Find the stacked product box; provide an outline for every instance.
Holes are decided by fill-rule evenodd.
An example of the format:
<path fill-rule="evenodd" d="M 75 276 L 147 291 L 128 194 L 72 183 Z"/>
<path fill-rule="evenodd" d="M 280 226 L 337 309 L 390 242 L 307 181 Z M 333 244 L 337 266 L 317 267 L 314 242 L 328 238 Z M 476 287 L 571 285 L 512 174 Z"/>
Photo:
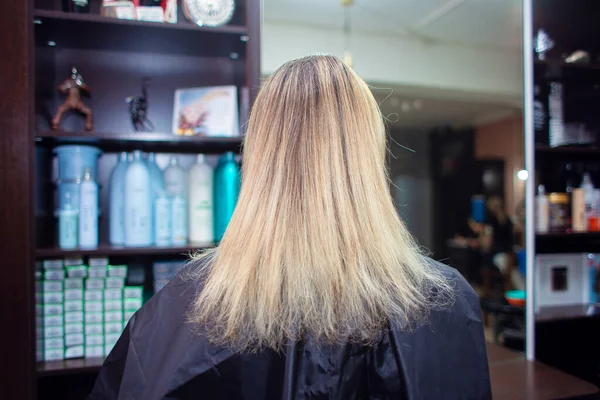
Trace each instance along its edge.
<path fill-rule="evenodd" d="M 63 260 L 45 260 L 42 265 L 44 271 L 43 278 L 39 283 L 42 305 L 36 312 L 41 313 L 41 318 L 37 318 L 38 335 L 43 341 L 43 357 L 44 361 L 85 357 L 104 357 L 111 351 L 121 334 L 125 325 L 131 317 L 142 305 L 143 288 L 139 286 L 125 287 L 128 268 L 126 265 L 109 265 L 107 258 L 90 258 L 87 266 L 80 257 Z"/>
<path fill-rule="evenodd" d="M 177 273 L 184 267 L 186 263 L 181 261 L 165 261 L 161 262 L 155 262 L 153 265 L 154 291 L 156 293 L 166 285 L 170 280 L 174 278 Z"/>

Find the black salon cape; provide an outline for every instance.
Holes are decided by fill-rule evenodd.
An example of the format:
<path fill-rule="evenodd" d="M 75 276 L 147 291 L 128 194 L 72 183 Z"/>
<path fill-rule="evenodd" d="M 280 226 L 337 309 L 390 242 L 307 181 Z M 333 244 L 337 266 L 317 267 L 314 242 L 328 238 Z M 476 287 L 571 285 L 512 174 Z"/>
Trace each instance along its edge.
<path fill-rule="evenodd" d="M 226 400 L 249 399 L 328 399 L 335 400 L 370 399 L 491 399 L 489 373 L 478 296 L 454 269 L 435 263 L 454 282 L 457 299 L 452 307 L 442 311 L 432 311 L 426 324 L 410 332 L 405 332 L 392 325 L 376 345 L 317 346 L 309 340 L 292 344 L 279 354 L 269 350 L 254 354 L 240 354 L 226 348 L 216 348 L 186 322 L 186 314 L 197 290 L 192 282 L 184 278 L 186 270 L 161 290 L 134 315 L 117 344 L 104 363 L 89 399 L 144 399 L 222 399 Z M 186 269 L 195 268 L 192 262 Z"/>

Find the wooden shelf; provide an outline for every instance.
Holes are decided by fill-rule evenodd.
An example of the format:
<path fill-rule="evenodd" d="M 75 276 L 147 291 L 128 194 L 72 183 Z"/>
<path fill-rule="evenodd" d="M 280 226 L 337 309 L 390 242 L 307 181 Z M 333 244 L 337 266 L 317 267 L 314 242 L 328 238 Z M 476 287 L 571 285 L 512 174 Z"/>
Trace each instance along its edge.
<path fill-rule="evenodd" d="M 561 59 L 557 59 L 543 60 L 535 59 L 533 64 L 541 67 L 545 67 L 567 69 L 592 70 L 596 70 L 600 71 L 600 64 L 596 63 L 568 63 Z"/>
<path fill-rule="evenodd" d="M 146 52 L 230 57 L 233 52 L 236 59 L 245 57 L 245 43 L 248 39 L 248 32 L 246 26 L 226 25 L 218 27 L 203 27 L 184 20 L 174 24 L 111 18 L 95 14 L 85 14 L 69 13 L 53 10 L 35 9 L 34 14 L 34 22 L 36 26 L 36 45 L 47 46 L 53 41 L 52 47 L 103 50 L 108 49 L 115 51 Z"/>
<path fill-rule="evenodd" d="M 577 146 L 568 146 L 554 147 L 537 145 L 535 150 L 536 154 L 561 154 L 584 155 L 600 155 L 600 148 L 592 146 L 587 147 Z"/>
<path fill-rule="evenodd" d="M 239 152 L 244 136 L 228 137 L 214 137 L 180 136 L 169 133 L 141 132 L 118 133 L 48 131 L 44 131 L 39 133 L 35 140 L 37 144 L 52 146 L 66 144 L 78 144 L 93 145 L 101 148 L 105 151 L 112 152 L 134 150 L 147 150 L 176 153 L 223 153 L 228 151 Z"/>
<path fill-rule="evenodd" d="M 536 239 L 586 239 L 595 240 L 600 239 L 600 232 L 584 232 L 580 233 L 556 233 L 536 234 Z"/>
<path fill-rule="evenodd" d="M 79 256 L 144 256 L 163 255 L 184 256 L 197 250 L 201 250 L 207 248 L 200 246 L 190 246 L 192 245 L 169 247 L 119 247 L 108 245 L 101 245 L 95 249 L 81 249 L 65 250 L 57 247 L 37 248 L 35 254 L 36 258 L 68 257 Z"/>
<path fill-rule="evenodd" d="M 104 362 L 104 358 L 91 358 L 89 359 L 77 359 L 42 362 L 37 363 L 37 367 L 38 377 L 45 377 L 83 373 L 97 373 Z"/>

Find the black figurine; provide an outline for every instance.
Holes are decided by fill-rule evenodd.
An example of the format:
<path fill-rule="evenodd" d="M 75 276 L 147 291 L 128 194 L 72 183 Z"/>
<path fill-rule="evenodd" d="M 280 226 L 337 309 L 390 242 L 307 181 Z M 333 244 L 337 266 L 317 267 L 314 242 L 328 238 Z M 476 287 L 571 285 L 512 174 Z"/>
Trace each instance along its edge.
<path fill-rule="evenodd" d="M 140 97 L 128 96 L 125 101 L 129 103 L 129 111 L 131 115 L 131 119 L 135 130 L 139 132 L 152 131 L 154 130 L 154 126 L 148 118 L 148 98 L 147 87 L 151 81 L 151 79 L 147 77 L 142 79 L 142 96 Z"/>

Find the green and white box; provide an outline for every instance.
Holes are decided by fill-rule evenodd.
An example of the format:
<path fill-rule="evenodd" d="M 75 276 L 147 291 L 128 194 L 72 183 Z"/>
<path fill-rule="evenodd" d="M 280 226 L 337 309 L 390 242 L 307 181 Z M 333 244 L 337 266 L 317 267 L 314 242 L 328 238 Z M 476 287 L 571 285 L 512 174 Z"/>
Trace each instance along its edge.
<path fill-rule="evenodd" d="M 126 298 L 124 301 L 124 309 L 130 311 L 136 311 L 142 307 L 142 299 L 140 298 Z"/>
<path fill-rule="evenodd" d="M 122 324 L 123 318 L 123 312 L 121 311 L 108 311 L 104 313 L 104 321 L 108 323 L 109 322 L 121 322 Z"/>
<path fill-rule="evenodd" d="M 51 326 L 49 327 L 45 327 L 44 330 L 44 338 L 45 340 L 53 338 L 63 338 L 64 336 L 64 326 Z"/>
<path fill-rule="evenodd" d="M 64 302 L 65 313 L 66 312 L 79 311 L 83 311 L 83 301 L 81 300 L 68 300 Z"/>
<path fill-rule="evenodd" d="M 120 322 L 109 322 L 104 324 L 104 331 L 105 335 L 115 334 L 119 335 L 123 332 L 122 323 Z"/>
<path fill-rule="evenodd" d="M 121 277 L 109 277 L 105 279 L 106 288 L 109 289 L 122 289 L 124 288 L 124 284 L 125 278 Z"/>
<path fill-rule="evenodd" d="M 107 268 L 106 266 L 102 266 L 100 267 L 90 267 L 88 271 L 89 278 L 103 278 L 103 279 L 107 277 Z"/>
<path fill-rule="evenodd" d="M 54 349 L 48 349 L 44 350 L 44 361 L 55 361 L 64 359 L 64 348 L 56 348 Z"/>
<path fill-rule="evenodd" d="M 67 347 L 65 350 L 65 359 L 81 358 L 84 357 L 84 346 L 82 345 L 76 345 L 78 346 Z"/>
<path fill-rule="evenodd" d="M 81 266 L 85 263 L 83 263 L 83 258 L 81 257 L 70 257 L 64 259 L 64 263 L 65 267 L 77 266 Z"/>
<path fill-rule="evenodd" d="M 43 300 L 44 304 L 59 303 L 63 303 L 64 301 L 64 295 L 62 291 L 60 292 L 44 292 L 43 295 Z"/>
<path fill-rule="evenodd" d="M 65 278 L 65 271 L 62 269 L 51 269 L 49 270 L 45 270 L 44 273 L 44 279 L 47 280 L 64 280 Z"/>
<path fill-rule="evenodd" d="M 126 278 L 127 276 L 127 272 L 128 268 L 127 265 L 110 265 L 108 268 L 108 276 L 111 277 L 115 277 Z"/>
<path fill-rule="evenodd" d="M 104 357 L 104 347 L 103 345 L 97 346 L 87 346 L 86 344 L 85 349 L 85 358 L 99 358 Z"/>
<path fill-rule="evenodd" d="M 44 341 L 44 348 L 45 350 L 49 349 L 62 348 L 64 347 L 64 342 L 63 337 L 54 337 L 56 338 L 52 338 L 46 339 Z"/>
<path fill-rule="evenodd" d="M 110 299 L 104 301 L 104 310 L 107 311 L 122 311 L 123 309 L 123 301 L 120 299 L 110 300 Z"/>
<path fill-rule="evenodd" d="M 64 324 L 64 316 L 62 315 L 49 315 L 43 317 L 43 325 L 44 327 L 57 326 L 63 326 Z"/>
<path fill-rule="evenodd" d="M 84 293 L 82 288 L 68 288 L 70 289 L 65 289 L 64 293 L 64 297 L 65 301 L 78 300 L 80 301 L 83 300 L 83 293 Z"/>
<path fill-rule="evenodd" d="M 56 304 L 44 304 L 43 307 L 44 312 L 44 316 L 53 315 L 63 315 L 64 313 L 64 308 L 63 304 L 58 303 Z"/>
<path fill-rule="evenodd" d="M 83 265 L 78 265 L 80 266 L 70 266 L 66 268 L 67 270 L 67 274 L 69 278 L 86 278 L 87 276 L 87 266 Z"/>
<path fill-rule="evenodd" d="M 103 311 L 103 302 L 101 301 L 85 301 L 84 307 L 84 311 L 87 313 L 102 313 Z"/>
<path fill-rule="evenodd" d="M 63 292 L 64 288 L 63 285 L 63 281 L 59 280 L 52 280 L 48 281 L 43 281 L 42 284 L 43 288 L 43 292 Z"/>
<path fill-rule="evenodd" d="M 71 323 L 65 324 L 65 333 L 66 335 L 73 334 L 83 334 L 84 332 L 84 324 L 81 322 L 77 323 Z"/>
<path fill-rule="evenodd" d="M 103 278 L 88 278 L 85 283 L 85 286 L 86 290 L 101 290 L 105 288 L 105 279 Z"/>
<path fill-rule="evenodd" d="M 57 269 L 63 269 L 63 261 L 60 259 L 53 260 L 55 259 L 51 260 L 43 260 L 42 265 L 42 266 L 44 270 Z"/>
<path fill-rule="evenodd" d="M 86 313 L 85 316 L 85 323 L 88 324 L 96 324 L 100 323 L 100 324 L 104 322 L 103 313 L 99 312 L 94 312 L 96 313 Z"/>
<path fill-rule="evenodd" d="M 85 334 L 86 336 L 93 335 L 100 335 L 104 334 L 104 324 L 100 323 L 96 323 L 94 324 L 85 324 Z"/>
<path fill-rule="evenodd" d="M 102 301 L 103 299 L 103 290 L 86 290 L 84 296 L 85 300 L 88 301 Z"/>
<path fill-rule="evenodd" d="M 104 299 L 107 300 L 122 299 L 123 297 L 123 290 L 119 288 L 115 288 L 117 289 L 105 289 L 104 292 Z"/>
<path fill-rule="evenodd" d="M 90 267 L 107 267 L 109 264 L 109 259 L 106 257 L 90 257 L 88 261 L 90 261 L 88 263 Z"/>
<path fill-rule="evenodd" d="M 86 335 L 85 338 L 85 345 L 88 346 L 103 346 L 104 344 L 104 335 Z"/>
<path fill-rule="evenodd" d="M 78 345 L 83 345 L 84 343 L 84 337 L 85 337 L 83 333 L 78 333 L 74 334 L 71 334 L 65 335 L 65 343 L 66 347 L 70 347 Z"/>
<path fill-rule="evenodd" d="M 64 281 L 64 285 L 65 289 L 83 289 L 84 285 L 84 283 L 83 278 L 66 278 Z"/>
<path fill-rule="evenodd" d="M 143 298 L 143 287 L 141 286 L 126 286 L 124 289 L 123 293 L 123 297 L 126 298 Z"/>
<path fill-rule="evenodd" d="M 65 324 L 78 323 L 83 323 L 84 321 L 84 312 L 80 311 L 73 311 L 65 313 Z"/>

